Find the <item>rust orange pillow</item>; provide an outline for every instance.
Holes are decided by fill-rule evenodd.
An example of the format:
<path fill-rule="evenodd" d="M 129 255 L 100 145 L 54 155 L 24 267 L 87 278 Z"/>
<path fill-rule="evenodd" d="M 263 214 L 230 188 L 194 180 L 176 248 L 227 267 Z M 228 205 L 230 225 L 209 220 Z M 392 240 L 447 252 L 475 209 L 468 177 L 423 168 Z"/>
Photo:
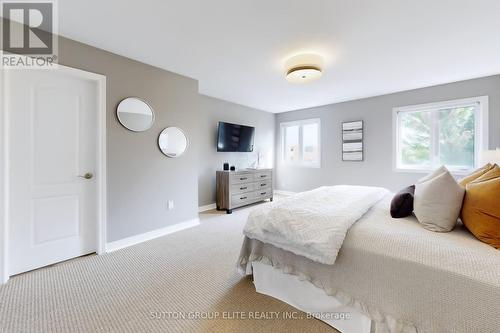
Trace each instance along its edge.
<path fill-rule="evenodd" d="M 493 168 L 493 167 L 494 166 L 489 163 L 484 166 L 474 171 L 470 174 L 463 178 L 459 181 L 459 184 L 465 187 L 467 184 L 471 182 L 480 177 Z"/>
<path fill-rule="evenodd" d="M 492 169 L 481 176 L 472 181 L 466 185 L 466 190 L 461 213 L 462 222 L 475 237 L 484 242 L 500 250 L 500 166 L 494 165 Z"/>

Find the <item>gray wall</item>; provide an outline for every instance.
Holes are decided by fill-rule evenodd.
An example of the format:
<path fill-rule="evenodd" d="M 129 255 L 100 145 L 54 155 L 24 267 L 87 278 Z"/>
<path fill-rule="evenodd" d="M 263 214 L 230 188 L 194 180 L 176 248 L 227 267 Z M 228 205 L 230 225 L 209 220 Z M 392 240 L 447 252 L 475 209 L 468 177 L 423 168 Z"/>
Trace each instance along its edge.
<path fill-rule="evenodd" d="M 199 106 L 199 98 L 197 81 L 178 75 L 64 38 L 60 38 L 59 47 L 59 63 L 65 65 L 105 75 L 107 79 L 107 147 L 108 211 L 107 240 L 113 241 L 192 219 L 197 217 L 197 148 L 198 140 L 194 139 L 198 132 L 198 123 L 195 121 Z M 154 108 L 156 120 L 152 128 L 145 132 L 137 133 L 129 131 L 120 125 L 116 118 L 115 110 L 120 100 L 130 96 L 137 96 L 143 98 Z M 157 139 L 161 130 L 168 126 L 177 126 L 183 129 L 191 140 L 189 150 L 181 158 L 173 159 L 165 157 L 157 147 Z M 166 210 L 166 200 L 174 200 L 175 209 L 171 211 Z"/>
<path fill-rule="evenodd" d="M 64 38 L 59 39 L 59 59 L 61 64 L 105 75 L 107 79 L 107 152 L 108 184 L 108 214 L 107 237 L 109 242 L 197 218 L 198 206 L 215 203 L 215 170 L 222 168 L 223 160 L 241 167 L 247 166 L 252 159 L 249 153 L 217 153 L 215 137 L 218 121 L 234 122 L 256 126 L 257 135 L 256 144 L 268 155 L 271 162 L 274 157 L 274 115 L 198 94 L 198 81 Z M 139 133 L 128 131 L 120 125 L 116 118 L 116 107 L 121 100 L 130 96 L 142 97 L 154 108 L 156 120 L 152 129 Z M 182 157 L 174 159 L 165 157 L 157 147 L 157 138 L 162 129 L 168 126 L 182 127 L 189 139 L 189 149 Z M 175 208 L 171 211 L 166 210 L 167 200 L 173 200 Z"/>
<path fill-rule="evenodd" d="M 414 183 L 423 174 L 393 172 L 392 167 L 392 109 L 395 107 L 487 95 L 489 96 L 489 144 L 491 149 L 500 146 L 500 75 L 409 91 L 308 109 L 278 114 L 276 118 L 276 132 L 277 152 L 276 157 L 277 173 L 277 188 L 282 190 L 301 191 L 314 188 L 322 185 L 345 184 L 352 184 L 382 186 L 395 190 Z M 322 169 L 313 169 L 283 166 L 279 148 L 281 144 L 279 130 L 280 122 L 321 117 Z M 364 158 L 365 162 L 341 162 L 341 121 L 364 120 Z"/>
<path fill-rule="evenodd" d="M 260 158 L 261 167 L 272 167 L 274 160 L 274 141 L 275 115 L 271 113 L 265 112 L 228 102 L 206 96 L 200 95 L 200 112 L 197 118 L 202 126 L 198 137 L 199 141 L 199 156 L 200 160 L 198 172 L 198 195 L 199 205 L 202 206 L 216 203 L 215 190 L 216 186 L 215 181 L 215 176 L 216 170 L 221 170 L 224 162 L 227 162 L 239 168 L 244 168 L 249 166 L 256 159 L 258 150 L 262 157 Z M 219 121 L 242 124 L 256 127 L 255 146 L 255 153 L 236 153 L 216 152 L 217 132 L 217 126 Z"/>

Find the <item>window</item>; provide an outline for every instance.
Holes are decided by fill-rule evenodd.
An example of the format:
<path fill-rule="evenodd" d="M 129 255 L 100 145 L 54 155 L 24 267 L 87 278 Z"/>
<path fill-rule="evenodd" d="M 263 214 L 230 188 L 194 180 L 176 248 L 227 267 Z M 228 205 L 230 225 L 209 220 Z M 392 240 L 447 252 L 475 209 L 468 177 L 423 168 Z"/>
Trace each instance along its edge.
<path fill-rule="evenodd" d="M 467 99 L 413 106 L 398 108 L 394 109 L 395 165 L 396 170 L 411 171 L 428 171 L 444 165 L 451 171 L 458 172 L 466 172 L 477 167 L 480 151 L 488 148 L 488 129 L 487 125 L 488 113 L 488 96 Z"/>
<path fill-rule="evenodd" d="M 285 123 L 281 123 L 282 152 L 282 159 L 285 164 L 290 165 L 310 167 L 320 167 L 320 119 L 311 119 Z"/>

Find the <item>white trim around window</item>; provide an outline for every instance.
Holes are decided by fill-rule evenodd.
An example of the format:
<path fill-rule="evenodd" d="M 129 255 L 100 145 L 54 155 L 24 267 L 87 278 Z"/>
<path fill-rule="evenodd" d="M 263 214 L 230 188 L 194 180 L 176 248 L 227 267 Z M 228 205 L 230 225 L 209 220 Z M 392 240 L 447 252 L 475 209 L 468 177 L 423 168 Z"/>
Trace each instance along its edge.
<path fill-rule="evenodd" d="M 298 167 L 321 168 L 321 122 L 320 118 L 312 118 L 314 119 L 309 119 L 294 121 L 280 123 L 280 132 L 281 144 L 280 148 L 281 162 L 286 166 Z M 303 126 L 310 124 L 318 124 L 317 141 L 318 156 L 317 161 L 312 162 L 304 161 L 303 150 Z M 298 126 L 298 160 L 295 162 L 287 161 L 285 157 L 286 141 L 286 128 L 293 126 Z"/>
<path fill-rule="evenodd" d="M 481 151 L 488 149 L 488 139 L 489 135 L 488 126 L 488 113 L 489 101 L 488 96 L 481 96 L 469 98 L 461 99 L 432 103 L 400 107 L 393 108 L 393 170 L 399 172 L 407 172 L 426 173 L 440 166 L 438 158 L 439 153 L 437 147 L 439 143 L 439 135 L 434 120 L 431 133 L 431 160 L 429 166 L 423 167 L 409 167 L 402 165 L 401 160 L 400 137 L 399 115 L 408 112 L 431 111 L 431 112 L 445 109 L 474 106 L 474 165 L 472 168 L 450 168 L 450 171 L 455 174 L 465 174 L 469 172 L 473 169 L 479 167 Z"/>

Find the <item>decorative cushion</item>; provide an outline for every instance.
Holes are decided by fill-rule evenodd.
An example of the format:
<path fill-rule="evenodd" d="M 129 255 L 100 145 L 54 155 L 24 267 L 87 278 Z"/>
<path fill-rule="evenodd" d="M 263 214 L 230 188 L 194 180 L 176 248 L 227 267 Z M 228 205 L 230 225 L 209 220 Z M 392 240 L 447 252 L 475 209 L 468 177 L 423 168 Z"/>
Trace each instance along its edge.
<path fill-rule="evenodd" d="M 472 234 L 480 240 L 500 250 L 500 167 L 495 165 L 492 169 L 480 177 L 466 185 L 466 192 L 461 214 L 462 221 Z"/>
<path fill-rule="evenodd" d="M 444 166 L 442 166 L 440 167 L 428 175 L 418 180 L 418 183 L 422 183 L 433 178 L 434 178 L 439 175 L 443 173 L 448 171 L 446 167 Z"/>
<path fill-rule="evenodd" d="M 413 213 L 413 204 L 414 200 L 415 184 L 405 188 L 398 192 L 393 198 L 391 202 L 390 213 L 393 218 L 401 218 L 409 216 Z"/>
<path fill-rule="evenodd" d="M 467 184 L 473 181 L 486 173 L 494 167 L 489 163 L 484 166 L 474 171 L 470 174 L 459 181 L 459 184 L 465 187 Z"/>
<path fill-rule="evenodd" d="M 452 230 L 455 226 L 461 210 L 465 189 L 460 185 L 456 181 L 450 173 L 445 167 L 441 167 L 430 175 L 420 180 L 415 186 L 414 203 L 414 213 L 420 223 L 428 230 L 439 232 L 447 232 Z"/>

